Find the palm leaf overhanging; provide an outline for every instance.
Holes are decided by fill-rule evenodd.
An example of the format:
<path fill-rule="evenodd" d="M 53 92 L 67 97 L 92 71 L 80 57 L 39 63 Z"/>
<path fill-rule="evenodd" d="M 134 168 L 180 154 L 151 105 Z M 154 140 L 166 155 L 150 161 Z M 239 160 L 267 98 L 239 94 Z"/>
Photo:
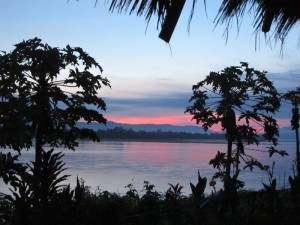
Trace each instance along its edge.
<path fill-rule="evenodd" d="M 157 14 L 158 19 L 157 22 L 157 28 L 158 28 L 160 24 L 161 24 L 165 17 L 167 9 L 170 7 L 170 0 L 112 0 L 109 9 L 111 11 L 117 10 L 120 13 L 124 11 L 124 12 L 128 12 L 129 10 L 129 14 L 136 12 L 138 16 L 142 16 L 144 15 L 147 22 L 151 20 L 152 16 Z"/>
<path fill-rule="evenodd" d="M 233 19 L 237 19 L 238 22 L 241 21 L 246 12 L 254 12 L 254 28 L 256 32 L 261 31 L 265 33 L 269 32 L 273 26 L 274 30 L 274 36 L 275 40 L 280 40 L 283 42 L 290 31 L 300 20 L 300 0 L 223 0 L 220 6 L 215 20 L 216 24 L 226 24 L 228 28 Z M 109 11 L 117 10 L 119 12 L 129 12 L 129 14 L 136 12 L 138 16 L 145 16 L 146 21 L 149 22 L 153 16 L 157 16 L 157 29 L 164 24 L 167 15 L 173 10 L 171 5 L 175 5 L 179 0 L 111 0 Z M 197 0 L 192 0 L 191 16 L 192 18 Z M 185 0 L 180 0 L 184 4 Z M 206 1 L 204 0 L 204 4 L 206 5 Z"/>
<path fill-rule="evenodd" d="M 245 12 L 254 12 L 254 27 L 256 32 L 261 31 L 265 33 L 270 32 L 272 25 L 274 28 L 274 36 L 275 40 L 280 40 L 283 42 L 285 38 L 289 32 L 300 20 L 300 0 L 289 0 L 285 1 L 281 0 L 223 0 L 218 12 L 216 20 L 217 24 L 221 24 L 226 23 L 228 26 L 234 17 L 238 20 L 243 18 Z"/>
<path fill-rule="evenodd" d="M 186 0 L 126 0 L 112 0 L 109 9 L 111 11 L 117 10 L 119 12 L 129 12 L 129 14 L 136 12 L 138 16 L 145 16 L 146 21 L 149 23 L 153 15 L 157 15 L 157 29 L 161 26 L 161 32 L 159 36 L 162 39 L 167 42 L 169 42 L 178 20 Z M 195 4 L 196 0 L 193 0 L 193 9 Z M 191 16 L 192 16 L 193 11 L 192 9 Z"/>

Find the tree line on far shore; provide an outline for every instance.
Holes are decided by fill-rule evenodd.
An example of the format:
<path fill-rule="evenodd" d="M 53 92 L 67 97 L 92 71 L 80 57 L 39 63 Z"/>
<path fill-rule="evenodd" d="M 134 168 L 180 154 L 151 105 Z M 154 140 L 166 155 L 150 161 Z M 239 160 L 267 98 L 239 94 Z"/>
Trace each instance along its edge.
<path fill-rule="evenodd" d="M 159 129 L 156 131 L 145 131 L 143 130 L 135 131 L 132 129 L 126 129 L 122 127 L 114 127 L 116 128 L 102 130 L 98 130 L 97 132 L 98 138 L 99 136 L 102 140 L 111 139 L 124 139 L 153 140 L 196 140 L 194 139 L 201 140 L 206 140 L 204 139 L 213 140 L 225 140 L 225 134 L 223 133 L 197 133 L 183 132 L 163 131 Z"/>

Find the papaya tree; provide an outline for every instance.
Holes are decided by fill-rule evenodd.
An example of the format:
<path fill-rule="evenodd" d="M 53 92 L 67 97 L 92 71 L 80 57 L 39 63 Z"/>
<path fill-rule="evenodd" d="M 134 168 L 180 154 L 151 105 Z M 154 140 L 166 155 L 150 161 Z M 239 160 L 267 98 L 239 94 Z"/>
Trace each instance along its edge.
<path fill-rule="evenodd" d="M 300 117 L 299 109 L 300 99 L 300 86 L 295 89 L 290 91 L 289 91 L 283 95 L 283 98 L 291 103 L 293 107 L 292 108 L 292 115 L 291 124 L 292 130 L 296 131 L 295 132 L 296 148 L 296 158 L 295 162 L 296 168 L 296 174 L 293 179 L 293 177 L 289 176 L 289 182 L 291 186 L 292 192 L 293 193 L 296 205 L 300 202 L 300 150 L 299 137 Z"/>
<path fill-rule="evenodd" d="M 300 175 L 300 150 L 299 137 L 300 117 L 299 109 L 300 101 L 300 86 L 293 90 L 289 91 L 283 95 L 283 98 L 291 103 L 293 107 L 292 110 L 292 115 L 291 124 L 292 130 L 296 131 L 295 132 L 296 148 L 296 170 L 298 175 Z"/>
<path fill-rule="evenodd" d="M 218 124 L 226 134 L 227 144 L 227 149 L 226 153 L 218 152 L 215 158 L 209 162 L 220 171 L 216 173 L 215 177 L 220 177 L 224 182 L 224 187 L 225 191 L 236 190 L 232 186 L 244 185 L 236 179 L 240 171 L 239 166 L 241 160 L 245 161 L 245 166 L 251 169 L 256 165 L 263 169 L 265 167 L 244 150 L 246 145 L 259 144 L 261 138 L 270 141 L 275 145 L 277 144 L 278 128 L 277 121 L 271 116 L 280 108 L 280 99 L 276 89 L 271 81 L 266 78 L 267 71 L 259 71 L 249 67 L 248 63 L 241 62 L 239 66 L 231 66 L 224 69 L 220 72 L 212 72 L 203 80 L 192 87 L 193 93 L 192 97 L 190 98 L 191 106 L 187 107 L 185 112 L 191 114 L 193 119 L 206 130 Z M 236 169 L 232 177 L 232 167 Z"/>
<path fill-rule="evenodd" d="M 88 123 L 94 122 L 105 123 L 106 120 L 99 110 L 106 110 L 106 103 L 98 95 L 98 90 L 103 86 L 110 86 L 109 80 L 101 76 L 102 70 L 101 66 L 90 56 L 79 47 L 72 48 L 68 45 L 62 49 L 44 44 L 39 38 L 34 38 L 15 45 L 15 49 L 8 53 L 2 51 L 0 58 L 0 146 L 10 148 L 18 151 L 35 146 L 35 175 L 38 176 L 41 168 L 43 146 L 57 147 L 61 146 L 70 149 L 74 150 L 78 143 L 78 138 L 87 138 L 95 141 L 99 141 L 99 139 L 94 131 L 89 129 L 79 129 L 77 126 L 77 121 L 82 120 Z M 100 73 L 95 76 L 94 73 Z"/>

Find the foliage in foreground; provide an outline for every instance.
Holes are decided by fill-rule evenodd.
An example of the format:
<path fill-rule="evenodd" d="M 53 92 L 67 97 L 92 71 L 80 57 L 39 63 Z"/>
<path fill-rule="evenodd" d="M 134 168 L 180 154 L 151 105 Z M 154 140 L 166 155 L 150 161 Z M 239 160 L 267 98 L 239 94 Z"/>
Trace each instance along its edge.
<path fill-rule="evenodd" d="M 238 195 L 238 203 L 235 209 L 228 209 L 224 200 L 223 192 L 204 197 L 201 202 L 197 202 L 194 196 L 183 196 L 180 191 L 180 185 L 171 185 L 169 189 L 164 193 L 159 193 L 154 190 L 154 186 L 146 182 L 143 196 L 139 196 L 133 188 L 124 195 L 102 191 L 91 193 L 79 181 L 77 187 L 73 190 L 68 186 L 56 193 L 56 197 L 46 208 L 28 207 L 23 215 L 17 214 L 14 204 L 2 195 L 0 199 L 1 219 L 0 224 L 49 224 L 53 225 L 57 224 L 61 225 L 78 224 L 78 225 L 119 224 L 173 224 L 265 224 L 300 224 L 299 208 L 293 206 L 289 191 L 282 192 L 266 189 L 259 192 L 240 192 Z"/>
<path fill-rule="evenodd" d="M 299 212 L 299 202 L 294 202 L 290 190 L 276 190 L 276 179 L 272 180 L 269 185 L 264 183 L 264 190 L 253 192 L 239 192 L 234 206 L 227 202 L 228 198 L 223 191 L 213 192 L 209 195 L 204 195 L 207 179 L 198 173 L 198 181 L 195 185 L 191 183 L 192 195 L 188 196 L 183 195 L 181 184 L 171 185 L 163 194 L 155 190 L 155 186 L 145 181 L 142 193 L 138 192 L 132 184 L 127 185 L 128 190 L 125 195 L 98 190 L 93 193 L 84 185 L 84 181 L 77 179 L 77 186 L 73 189 L 68 185 L 62 185 L 68 176 L 62 174 L 65 168 L 62 159 L 63 153 L 51 150 L 43 153 L 42 161 L 43 185 L 41 189 L 36 189 L 32 165 L 16 164 L 17 157 L 0 155 L 1 163 L 6 164 L 6 170 L 2 170 L 1 176 L 5 182 L 11 186 L 12 195 L 0 194 L 0 224 L 23 225 L 75 225 L 121 224 L 128 225 L 136 225 L 141 224 L 148 225 L 206 224 L 299 224 L 300 220 Z"/>

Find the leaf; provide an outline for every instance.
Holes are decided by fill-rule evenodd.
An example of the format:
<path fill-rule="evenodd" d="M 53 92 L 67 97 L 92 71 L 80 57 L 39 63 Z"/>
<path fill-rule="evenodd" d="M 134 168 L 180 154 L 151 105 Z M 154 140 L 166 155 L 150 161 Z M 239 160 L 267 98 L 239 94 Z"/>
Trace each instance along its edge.
<path fill-rule="evenodd" d="M 272 146 L 266 148 L 270 149 L 268 150 L 269 154 L 269 157 L 272 157 L 274 153 L 275 154 L 278 154 L 282 156 L 282 157 L 287 156 L 288 156 L 288 153 L 284 150 L 278 150 L 276 149 Z"/>

